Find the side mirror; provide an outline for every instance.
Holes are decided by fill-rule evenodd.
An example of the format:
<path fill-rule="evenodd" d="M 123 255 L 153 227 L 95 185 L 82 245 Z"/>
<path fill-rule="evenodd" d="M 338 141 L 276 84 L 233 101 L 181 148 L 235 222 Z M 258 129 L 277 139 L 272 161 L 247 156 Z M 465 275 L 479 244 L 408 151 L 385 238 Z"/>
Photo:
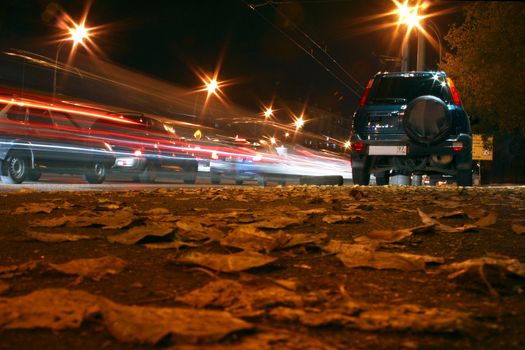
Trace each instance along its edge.
<path fill-rule="evenodd" d="M 471 125 L 475 125 L 480 123 L 480 118 L 477 116 L 469 116 L 470 123 Z"/>

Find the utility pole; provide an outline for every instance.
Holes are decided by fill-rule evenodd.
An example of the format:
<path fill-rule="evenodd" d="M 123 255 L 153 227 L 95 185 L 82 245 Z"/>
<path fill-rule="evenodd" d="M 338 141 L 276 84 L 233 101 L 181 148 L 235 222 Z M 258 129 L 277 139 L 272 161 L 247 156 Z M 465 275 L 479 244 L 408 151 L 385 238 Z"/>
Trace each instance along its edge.
<path fill-rule="evenodd" d="M 423 30 L 420 28 L 418 28 L 417 52 L 417 71 L 424 71 L 425 69 L 425 38 Z M 418 11 L 417 15 L 419 16 L 423 15 L 419 12 L 423 10 L 420 7 L 416 10 Z"/>

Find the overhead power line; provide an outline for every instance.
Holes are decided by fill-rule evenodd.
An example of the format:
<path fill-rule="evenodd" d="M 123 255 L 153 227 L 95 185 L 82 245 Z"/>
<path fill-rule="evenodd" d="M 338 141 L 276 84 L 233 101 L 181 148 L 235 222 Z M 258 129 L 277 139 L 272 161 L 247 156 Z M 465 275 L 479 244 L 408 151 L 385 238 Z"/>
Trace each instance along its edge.
<path fill-rule="evenodd" d="M 352 84 L 357 86 L 361 91 L 364 87 L 330 54 L 326 48 L 325 49 L 300 28 L 283 13 L 273 5 L 275 4 L 282 3 L 277 1 L 267 1 L 261 4 L 253 4 L 249 3 L 245 0 L 241 0 L 260 17 L 274 28 L 320 65 L 334 78 L 358 97 L 362 96 L 358 90 L 334 71 L 335 69 L 351 80 Z M 274 10 L 290 24 L 296 35 L 299 34 L 297 39 L 276 25 L 263 14 L 258 8 L 267 5 L 271 6 Z M 307 47 L 299 42 L 298 40 L 306 41 Z M 334 66 L 332 70 L 328 65 Z M 316 55 L 316 53 L 321 53 L 321 55 Z M 323 62 L 324 60 L 328 62 Z"/>

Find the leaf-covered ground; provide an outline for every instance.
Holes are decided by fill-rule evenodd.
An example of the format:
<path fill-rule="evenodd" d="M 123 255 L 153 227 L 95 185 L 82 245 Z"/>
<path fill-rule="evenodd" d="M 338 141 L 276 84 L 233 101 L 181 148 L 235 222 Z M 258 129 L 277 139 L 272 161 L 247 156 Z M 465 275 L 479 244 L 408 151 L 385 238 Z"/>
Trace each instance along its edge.
<path fill-rule="evenodd" d="M 22 191 L 0 194 L 0 349 L 144 349 L 153 348 L 194 349 L 513 349 L 525 348 L 525 188 L 496 188 L 334 187 L 292 186 L 280 187 L 185 188 L 111 192 L 40 192 Z"/>

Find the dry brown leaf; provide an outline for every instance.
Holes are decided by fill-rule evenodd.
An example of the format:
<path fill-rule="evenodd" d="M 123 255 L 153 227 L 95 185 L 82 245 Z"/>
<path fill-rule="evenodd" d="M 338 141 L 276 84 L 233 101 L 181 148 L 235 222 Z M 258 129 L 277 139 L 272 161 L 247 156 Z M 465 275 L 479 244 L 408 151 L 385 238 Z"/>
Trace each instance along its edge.
<path fill-rule="evenodd" d="M 149 249 L 175 249 L 177 250 L 183 247 L 196 247 L 200 246 L 200 244 L 191 242 L 175 241 L 174 242 L 170 242 L 154 243 L 146 244 L 143 246 Z"/>
<path fill-rule="evenodd" d="M 471 259 L 443 266 L 442 265 L 441 270 L 449 273 L 448 278 L 460 280 L 460 286 L 470 288 L 468 287 L 488 289 L 492 295 L 497 295 L 498 291 L 515 291 L 517 286 L 520 291 L 525 283 L 525 265 L 516 259 L 505 257 L 481 257 L 483 258 Z"/>
<path fill-rule="evenodd" d="M 277 320 L 297 322 L 310 327 L 315 327 L 332 325 L 345 326 L 370 331 L 406 331 L 429 332 L 455 332 L 465 329 L 471 322 L 468 314 L 456 310 L 441 308 L 425 308 L 412 304 L 390 305 L 359 303 L 351 301 L 347 305 L 338 309 L 312 310 L 291 309 L 283 307 L 279 307 L 270 311 L 270 316 Z"/>
<path fill-rule="evenodd" d="M 442 212 L 440 211 L 429 214 L 430 217 L 438 219 L 447 218 L 457 218 L 464 217 L 467 215 L 464 210 L 454 210 L 456 211 L 448 212 Z"/>
<path fill-rule="evenodd" d="M 53 210 L 57 208 L 57 204 L 50 202 L 46 202 L 48 203 L 25 203 L 23 204 L 14 211 L 14 214 L 30 214 L 43 213 L 50 214 Z"/>
<path fill-rule="evenodd" d="M 124 209 L 117 211 L 96 212 L 92 211 L 83 211 L 75 215 L 71 215 L 48 219 L 36 220 L 30 223 L 30 226 L 39 227 L 60 227 L 65 225 L 69 227 L 78 227 L 101 226 L 105 229 L 120 229 L 129 226 L 135 219 L 133 212 L 130 208 L 124 208 Z"/>
<path fill-rule="evenodd" d="M 328 210 L 325 208 L 312 208 L 314 209 L 302 210 L 298 211 L 298 213 L 308 215 L 318 215 L 325 214 Z"/>
<path fill-rule="evenodd" d="M 64 226 L 69 220 L 69 217 L 65 216 L 60 217 L 47 219 L 35 220 L 30 223 L 30 226 L 37 227 L 49 227 L 51 228 Z"/>
<path fill-rule="evenodd" d="M 192 217 L 184 218 L 176 222 L 177 230 L 176 237 L 181 240 L 186 241 L 213 241 L 220 240 L 224 235 L 222 231 L 216 228 L 212 227 L 206 227 L 200 222 Z"/>
<path fill-rule="evenodd" d="M 486 216 L 477 221 L 475 224 L 476 225 L 480 227 L 485 227 L 490 226 L 496 223 L 497 219 L 497 215 L 495 213 L 491 212 Z"/>
<path fill-rule="evenodd" d="M 315 338 L 300 334 L 283 331 L 278 331 L 271 333 L 260 333 L 243 337 L 240 342 L 224 344 L 206 345 L 184 345 L 171 349 L 165 349 L 168 350 L 335 350 L 336 348 L 322 342 Z"/>
<path fill-rule="evenodd" d="M 40 264 L 39 262 L 35 261 L 31 261 L 18 265 L 17 265 L 0 266 L 0 278 L 6 279 L 21 275 L 22 275 L 37 268 Z"/>
<path fill-rule="evenodd" d="M 107 237 L 108 241 L 114 243 L 119 243 L 129 245 L 135 244 L 136 243 L 147 237 L 164 237 L 170 234 L 174 231 L 174 226 L 168 223 L 162 223 L 148 222 L 144 225 L 133 227 L 124 233 Z"/>
<path fill-rule="evenodd" d="M 241 225 L 234 229 L 226 236 L 219 241 L 221 245 L 234 247 L 246 250 L 257 251 L 264 251 L 268 252 L 272 250 L 275 245 L 275 235 L 271 235 L 257 229 L 256 227 L 248 225 Z"/>
<path fill-rule="evenodd" d="M 415 233 L 416 234 L 426 232 L 433 229 L 436 226 L 433 224 L 427 224 L 429 225 L 424 225 L 406 229 L 392 230 L 374 230 L 364 236 L 360 236 L 355 239 L 356 242 L 362 242 L 375 241 L 389 243 L 397 242 L 401 240 L 410 236 Z"/>
<path fill-rule="evenodd" d="M 238 272 L 257 267 L 260 267 L 274 262 L 277 258 L 267 256 L 254 252 L 244 251 L 239 253 L 229 254 L 201 253 L 193 252 L 180 257 L 177 261 L 181 263 L 195 264 L 209 268 L 213 270 L 224 272 Z"/>
<path fill-rule="evenodd" d="M 343 223 L 359 223 L 364 221 L 364 217 L 357 215 L 325 215 L 322 220 L 323 222 L 328 224 Z"/>
<path fill-rule="evenodd" d="M 437 220 L 432 218 L 427 214 L 418 208 L 417 210 L 420 217 L 422 221 L 425 225 L 434 225 L 436 231 L 444 233 L 460 233 L 474 230 L 478 228 L 478 225 L 464 224 L 463 226 L 455 227 L 449 226 L 441 223 Z"/>
<path fill-rule="evenodd" d="M 9 290 L 10 289 L 10 285 L 7 282 L 0 280 L 0 295 Z"/>
<path fill-rule="evenodd" d="M 318 245 L 324 244 L 324 242 L 328 237 L 327 233 L 315 234 L 287 233 L 283 231 L 279 231 L 276 235 L 276 239 L 272 250 L 289 248 L 301 245 Z"/>
<path fill-rule="evenodd" d="M 299 225 L 304 223 L 308 217 L 308 215 L 295 215 L 283 216 L 286 214 L 275 214 L 279 212 L 275 212 L 270 216 L 258 221 L 249 224 L 257 228 L 276 229 L 280 229 L 288 227 L 294 225 Z"/>
<path fill-rule="evenodd" d="M 298 307 L 302 305 L 302 297 L 294 292 L 275 285 L 252 286 L 244 285 L 236 281 L 230 280 L 215 280 L 196 290 L 177 298 L 177 300 L 184 303 L 198 308 L 211 307 L 219 307 L 230 312 L 235 315 L 241 317 L 251 317 L 260 315 L 262 310 L 266 308 L 278 305 L 285 305 Z"/>
<path fill-rule="evenodd" d="M 119 258 L 111 256 L 105 256 L 105 257 L 89 259 L 77 259 L 61 264 L 54 264 L 50 263 L 49 267 L 64 274 L 77 275 L 81 277 L 86 277 L 97 281 L 106 276 L 107 275 L 119 273 L 127 264 L 125 261 Z"/>
<path fill-rule="evenodd" d="M 378 269 L 394 269 L 406 271 L 413 271 L 424 270 L 426 263 L 440 263 L 445 262 L 443 258 L 421 255 L 402 253 L 396 253 L 377 251 L 374 245 L 366 244 L 353 244 L 343 243 L 332 239 L 329 244 L 325 247 L 326 250 L 333 253 L 342 261 L 344 265 L 350 268 L 361 267 L 366 267 Z"/>
<path fill-rule="evenodd" d="M 32 231 L 27 231 L 27 236 L 33 239 L 44 242 L 62 242 L 75 241 L 87 239 L 94 239 L 94 236 L 80 235 L 68 233 L 47 233 Z"/>
<path fill-rule="evenodd" d="M 177 308 L 164 308 L 115 305 L 105 308 L 103 313 L 104 321 L 110 333 L 117 339 L 124 342 L 134 342 L 156 344 L 167 337 L 173 340 L 189 343 L 218 341 L 231 333 L 252 328 L 251 324 L 234 317 L 228 312 L 209 310 L 201 310 Z"/>
<path fill-rule="evenodd" d="M 155 216 L 168 215 L 170 214 L 170 210 L 166 208 L 154 208 L 144 212 L 145 215 L 150 216 Z"/>
<path fill-rule="evenodd" d="M 515 232 L 517 234 L 521 235 L 525 234 L 525 226 L 518 224 L 513 224 L 512 227 L 513 232 Z"/>
<path fill-rule="evenodd" d="M 110 333 L 117 339 L 123 342 L 132 342 L 156 344 L 163 339 L 180 340 L 184 342 L 204 342 L 217 341 L 229 334 L 238 331 L 253 328 L 249 323 L 233 317 L 229 313 L 220 311 L 173 308 L 164 308 L 129 306 L 117 304 L 103 297 L 93 295 L 83 291 L 59 289 L 43 289 L 24 296 L 9 298 L 0 298 L 0 329 L 25 329 L 46 328 L 54 330 L 60 330 L 68 328 L 77 328 L 85 321 L 96 318 L 105 325 Z"/>

